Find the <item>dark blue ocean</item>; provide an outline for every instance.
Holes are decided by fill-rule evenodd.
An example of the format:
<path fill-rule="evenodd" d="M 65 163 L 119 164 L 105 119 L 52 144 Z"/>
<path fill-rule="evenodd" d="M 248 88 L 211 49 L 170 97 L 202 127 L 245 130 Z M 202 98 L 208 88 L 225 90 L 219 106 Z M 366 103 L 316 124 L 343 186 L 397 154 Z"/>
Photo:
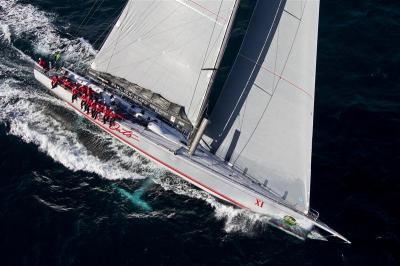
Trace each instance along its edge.
<path fill-rule="evenodd" d="M 351 240 L 351 246 L 332 242 L 300 241 L 269 226 L 264 218 L 235 209 L 216 200 L 146 160 L 86 122 L 49 93 L 33 79 L 32 60 L 62 49 L 65 61 L 83 69 L 88 66 L 105 38 L 109 27 L 118 15 L 125 0 L 0 0 L 0 265 L 97 265 L 368 265 L 400 265 L 400 56 L 400 0 L 321 0 L 312 171 L 311 206 L 320 211 L 321 219 Z"/>

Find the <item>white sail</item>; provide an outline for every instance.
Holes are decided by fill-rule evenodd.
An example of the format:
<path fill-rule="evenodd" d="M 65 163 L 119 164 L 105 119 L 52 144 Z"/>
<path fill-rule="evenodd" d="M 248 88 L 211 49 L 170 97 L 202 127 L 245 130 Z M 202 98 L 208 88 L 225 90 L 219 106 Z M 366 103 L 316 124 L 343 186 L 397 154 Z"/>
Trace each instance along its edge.
<path fill-rule="evenodd" d="M 197 121 L 199 114 L 210 80 L 212 73 L 223 45 L 223 41 L 237 0 L 130 0 L 111 33 L 92 64 L 92 69 L 125 79 L 161 95 L 170 101 L 183 106 L 189 119 L 194 125 Z"/>
<path fill-rule="evenodd" d="M 279 194 L 300 211 L 307 213 L 309 208 L 309 202 L 313 116 L 319 8 L 319 0 L 259 0 L 256 6 L 238 56 L 216 104 L 210 116 L 211 123 L 204 139 L 216 154 Z"/>

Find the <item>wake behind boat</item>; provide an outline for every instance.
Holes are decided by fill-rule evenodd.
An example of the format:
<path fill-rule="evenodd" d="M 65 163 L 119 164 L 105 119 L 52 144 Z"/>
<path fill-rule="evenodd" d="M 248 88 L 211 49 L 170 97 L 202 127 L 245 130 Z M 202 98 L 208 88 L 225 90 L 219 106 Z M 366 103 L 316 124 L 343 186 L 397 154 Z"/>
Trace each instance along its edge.
<path fill-rule="evenodd" d="M 222 87 L 216 86 L 220 66 L 231 39 L 231 33 L 241 1 L 172 1 L 129 1 L 119 19 L 87 73 L 79 74 L 70 69 L 49 69 L 42 60 L 34 68 L 35 78 L 68 104 L 73 109 L 103 130 L 146 157 L 198 187 L 218 198 L 241 208 L 268 216 L 271 224 L 301 239 L 310 238 L 326 240 L 333 235 L 349 244 L 348 240 L 318 220 L 318 213 L 309 209 L 309 198 L 313 105 L 315 77 L 315 66 L 319 3 L 315 1 L 257 1 L 235 60 Z"/>

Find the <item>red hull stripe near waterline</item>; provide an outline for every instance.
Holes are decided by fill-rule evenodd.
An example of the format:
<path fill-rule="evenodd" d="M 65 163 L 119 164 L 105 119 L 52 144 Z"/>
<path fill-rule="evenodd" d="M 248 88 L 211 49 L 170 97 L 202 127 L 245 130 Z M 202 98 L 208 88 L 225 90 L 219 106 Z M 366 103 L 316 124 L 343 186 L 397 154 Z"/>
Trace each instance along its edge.
<path fill-rule="evenodd" d="M 86 117 L 104 130 L 105 130 L 112 135 L 128 145 L 144 154 L 165 167 L 178 174 L 190 180 L 194 183 L 207 190 L 210 191 L 215 194 L 229 202 L 230 202 L 235 205 L 244 209 L 248 209 L 248 208 L 234 200 L 207 186 L 177 169 L 171 166 L 150 154 L 133 144 L 127 141 L 119 136 L 108 128 L 103 125 L 97 121 L 92 119 L 86 114 L 72 104 L 68 102 L 67 102 L 70 106 Z M 134 139 L 138 142 L 140 140 Z"/>

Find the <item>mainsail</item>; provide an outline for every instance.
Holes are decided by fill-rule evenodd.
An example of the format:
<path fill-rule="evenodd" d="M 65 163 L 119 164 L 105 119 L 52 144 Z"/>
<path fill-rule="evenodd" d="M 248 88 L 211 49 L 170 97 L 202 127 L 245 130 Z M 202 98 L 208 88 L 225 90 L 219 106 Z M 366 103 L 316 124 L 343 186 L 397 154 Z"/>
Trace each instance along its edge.
<path fill-rule="evenodd" d="M 118 21 L 92 64 L 92 69 L 125 79 L 164 97 L 171 102 L 183 106 L 187 116 L 194 126 L 198 122 L 201 109 L 214 70 L 224 45 L 224 38 L 234 12 L 237 0 L 131 0 L 127 4 Z"/>
<path fill-rule="evenodd" d="M 300 211 L 307 213 L 309 208 L 313 114 L 316 64 L 319 0 L 258 0 L 253 13 L 239 53 L 215 105 L 211 107 L 209 118 L 211 122 L 203 139 L 207 143 L 210 150 L 234 166 L 280 195 Z"/>

